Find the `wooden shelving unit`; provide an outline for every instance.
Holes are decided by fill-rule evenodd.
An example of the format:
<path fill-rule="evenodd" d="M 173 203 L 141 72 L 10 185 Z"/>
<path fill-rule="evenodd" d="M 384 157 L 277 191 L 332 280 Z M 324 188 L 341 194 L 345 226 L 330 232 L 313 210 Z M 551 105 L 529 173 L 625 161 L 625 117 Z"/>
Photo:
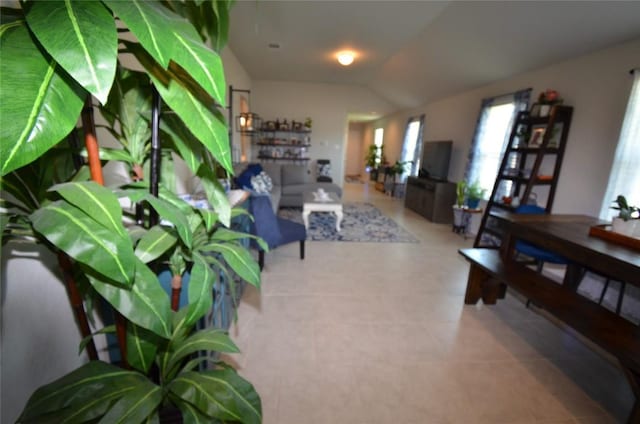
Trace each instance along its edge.
<path fill-rule="evenodd" d="M 541 117 L 532 117 L 529 112 L 519 112 L 510 134 L 508 144 L 503 156 L 496 180 L 484 214 L 473 247 L 500 247 L 502 232 L 498 220 L 494 217 L 502 211 L 513 212 L 517 208 L 512 205 L 513 199 L 517 198 L 520 205 L 535 202 L 550 214 L 554 199 L 572 117 L 573 108 L 569 106 L 556 105 L 551 108 L 549 116 Z M 541 193 L 533 190 L 537 188 L 542 188 Z"/>

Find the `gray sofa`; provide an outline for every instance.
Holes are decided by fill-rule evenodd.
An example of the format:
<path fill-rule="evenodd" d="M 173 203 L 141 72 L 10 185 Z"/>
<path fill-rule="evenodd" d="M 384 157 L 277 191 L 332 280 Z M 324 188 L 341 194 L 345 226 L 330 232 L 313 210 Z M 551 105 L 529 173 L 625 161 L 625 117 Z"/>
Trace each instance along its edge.
<path fill-rule="evenodd" d="M 276 212 L 280 207 L 302 207 L 303 203 L 303 193 L 316 190 L 322 187 L 325 191 L 336 193 L 340 198 L 342 195 L 342 188 L 336 184 L 328 182 L 315 182 L 311 174 L 306 166 L 291 164 L 285 164 L 270 162 L 265 162 L 261 164 L 264 172 L 271 178 L 273 184 L 273 188 L 271 192 L 271 200 L 273 208 Z M 234 166 L 237 176 L 245 169 L 247 164 L 239 164 Z"/>

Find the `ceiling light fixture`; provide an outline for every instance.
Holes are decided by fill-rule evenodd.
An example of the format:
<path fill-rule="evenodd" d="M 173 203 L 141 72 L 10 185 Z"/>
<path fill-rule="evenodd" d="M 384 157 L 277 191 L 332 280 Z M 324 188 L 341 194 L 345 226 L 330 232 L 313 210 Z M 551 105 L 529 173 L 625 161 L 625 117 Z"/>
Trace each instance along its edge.
<path fill-rule="evenodd" d="M 353 63 L 355 56 L 354 52 L 348 51 L 342 51 L 337 54 L 337 59 L 340 64 L 344 66 L 348 66 Z"/>

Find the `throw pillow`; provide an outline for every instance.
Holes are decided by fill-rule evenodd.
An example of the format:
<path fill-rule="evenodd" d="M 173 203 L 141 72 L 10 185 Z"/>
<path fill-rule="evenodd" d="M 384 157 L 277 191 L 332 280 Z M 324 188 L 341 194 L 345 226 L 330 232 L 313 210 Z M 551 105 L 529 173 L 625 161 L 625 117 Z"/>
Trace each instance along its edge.
<path fill-rule="evenodd" d="M 254 191 L 261 194 L 270 193 L 273 188 L 272 180 L 266 172 L 262 171 L 261 173 L 251 178 L 251 185 Z"/>
<path fill-rule="evenodd" d="M 235 179 L 237 187 L 242 188 L 247 187 L 251 187 L 251 178 L 259 174 L 262 172 L 262 168 L 260 164 L 249 164 L 245 170 L 239 175 Z"/>

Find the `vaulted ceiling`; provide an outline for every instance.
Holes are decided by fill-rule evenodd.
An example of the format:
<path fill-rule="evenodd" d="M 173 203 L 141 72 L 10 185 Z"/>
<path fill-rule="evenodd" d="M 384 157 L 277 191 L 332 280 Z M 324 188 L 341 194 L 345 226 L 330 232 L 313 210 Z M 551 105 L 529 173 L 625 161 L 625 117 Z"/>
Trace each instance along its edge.
<path fill-rule="evenodd" d="M 368 87 L 399 108 L 416 107 L 429 101 L 494 82 L 505 78 L 640 37 L 640 1 L 604 1 L 598 2 L 568 1 L 291 1 L 238 1 L 231 12 L 229 46 L 253 80 L 266 80 L 352 84 Z M 358 54 L 354 64 L 348 67 L 339 66 L 334 54 L 341 49 L 352 49 Z"/>

